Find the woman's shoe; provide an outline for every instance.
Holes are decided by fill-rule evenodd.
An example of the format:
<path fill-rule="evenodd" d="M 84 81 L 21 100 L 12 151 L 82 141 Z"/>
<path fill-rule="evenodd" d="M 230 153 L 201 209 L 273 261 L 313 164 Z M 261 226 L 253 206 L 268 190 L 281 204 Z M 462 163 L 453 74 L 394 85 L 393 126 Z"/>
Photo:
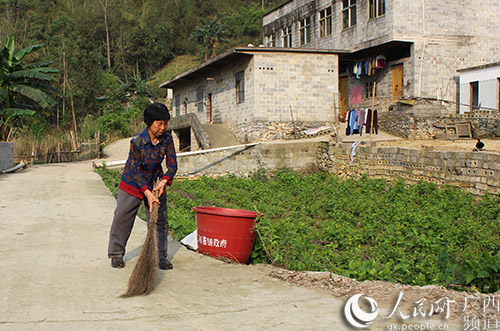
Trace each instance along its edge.
<path fill-rule="evenodd" d="M 162 270 L 169 270 L 173 269 L 173 266 L 171 262 L 167 259 L 160 259 L 159 264 L 159 268 Z"/>
<path fill-rule="evenodd" d="M 125 264 L 122 257 L 112 257 L 111 260 L 111 266 L 114 268 L 124 268 L 125 266 Z"/>

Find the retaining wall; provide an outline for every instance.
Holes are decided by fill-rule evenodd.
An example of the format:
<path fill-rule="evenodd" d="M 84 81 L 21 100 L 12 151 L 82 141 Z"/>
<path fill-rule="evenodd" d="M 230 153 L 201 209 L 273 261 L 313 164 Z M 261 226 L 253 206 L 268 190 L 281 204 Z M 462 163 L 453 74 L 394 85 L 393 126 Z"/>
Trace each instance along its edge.
<path fill-rule="evenodd" d="M 205 175 L 222 175 L 230 173 L 238 175 L 245 176 L 259 169 L 275 170 L 286 167 L 294 170 L 317 169 L 317 155 L 319 146 L 319 142 L 305 142 L 296 141 L 292 142 L 280 142 L 264 143 L 231 149 L 211 151 L 189 155 L 183 155 L 178 157 L 178 175 L 182 176 Z"/>
<path fill-rule="evenodd" d="M 14 165 L 13 148 L 13 143 L 5 142 L 0 142 L 0 172 L 7 169 L 12 168 Z"/>
<path fill-rule="evenodd" d="M 372 178 L 380 178 L 393 179 L 400 177 L 410 182 L 416 182 L 421 180 L 443 184 L 458 186 L 474 194 L 479 195 L 489 192 L 496 194 L 500 193 L 500 153 L 471 152 L 459 151 L 447 152 L 413 149 L 398 147 L 379 147 L 359 144 L 355 150 L 355 155 L 351 166 L 349 166 L 352 149 L 352 144 L 324 142 L 319 146 L 318 159 L 318 168 L 333 172 L 342 173 L 352 176 L 358 176 L 365 173 Z"/>

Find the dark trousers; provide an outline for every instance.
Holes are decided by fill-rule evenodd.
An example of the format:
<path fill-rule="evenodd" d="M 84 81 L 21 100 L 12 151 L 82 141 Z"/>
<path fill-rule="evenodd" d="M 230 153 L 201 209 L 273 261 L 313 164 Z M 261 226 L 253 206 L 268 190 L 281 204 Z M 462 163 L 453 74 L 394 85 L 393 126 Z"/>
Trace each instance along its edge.
<path fill-rule="evenodd" d="M 126 245 L 131 233 L 138 210 L 142 200 L 135 197 L 119 189 L 117 200 L 117 205 L 114 214 L 114 216 L 110 231 L 108 250 L 108 257 L 124 257 Z M 157 228 L 157 238 L 159 257 L 161 259 L 167 257 L 168 212 L 167 214 L 166 193 L 159 198 L 160 204 L 158 213 Z M 144 198 L 147 219 L 149 220 L 150 213 L 148 203 L 146 198 Z"/>

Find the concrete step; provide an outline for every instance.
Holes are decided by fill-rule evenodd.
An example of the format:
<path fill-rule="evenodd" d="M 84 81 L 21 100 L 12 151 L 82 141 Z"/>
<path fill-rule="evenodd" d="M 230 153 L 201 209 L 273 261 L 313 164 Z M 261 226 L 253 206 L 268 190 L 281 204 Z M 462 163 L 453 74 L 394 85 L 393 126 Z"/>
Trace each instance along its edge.
<path fill-rule="evenodd" d="M 203 130 L 208 134 L 210 143 L 210 148 L 216 148 L 236 145 L 241 144 L 232 133 L 228 125 L 224 124 L 201 124 Z"/>

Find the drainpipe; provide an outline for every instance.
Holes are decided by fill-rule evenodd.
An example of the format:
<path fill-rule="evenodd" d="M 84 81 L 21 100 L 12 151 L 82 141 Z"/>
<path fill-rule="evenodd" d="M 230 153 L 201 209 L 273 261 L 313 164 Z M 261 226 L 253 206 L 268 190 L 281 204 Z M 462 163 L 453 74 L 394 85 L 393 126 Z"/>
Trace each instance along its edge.
<path fill-rule="evenodd" d="M 426 44 L 426 40 L 425 19 L 425 0 L 422 0 L 422 36 L 424 40 L 422 52 L 421 57 L 420 69 L 419 73 L 419 77 L 418 96 L 422 97 L 421 96 L 422 76 L 424 59 Z"/>

